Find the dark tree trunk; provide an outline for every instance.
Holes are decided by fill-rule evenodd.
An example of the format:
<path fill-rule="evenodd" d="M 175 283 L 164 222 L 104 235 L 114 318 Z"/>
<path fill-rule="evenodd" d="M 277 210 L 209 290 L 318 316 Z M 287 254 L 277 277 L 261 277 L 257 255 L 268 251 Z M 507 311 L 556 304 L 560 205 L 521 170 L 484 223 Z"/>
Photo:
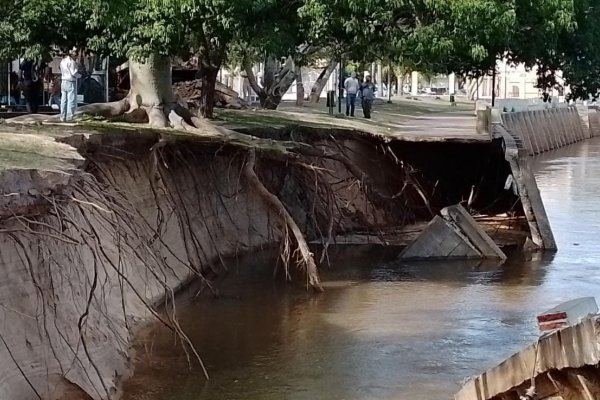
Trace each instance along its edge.
<path fill-rule="evenodd" d="M 202 83 L 202 87 L 199 110 L 198 112 L 200 117 L 205 118 L 212 119 L 214 118 L 213 109 L 214 111 L 215 93 L 216 83 L 220 68 L 212 65 L 202 65 L 198 74 Z"/>
<path fill-rule="evenodd" d="M 265 68 L 263 80 L 264 86 L 260 85 L 253 71 L 251 62 L 248 59 L 244 60 L 244 67 L 250 85 L 259 98 L 260 102 L 261 108 L 273 110 L 277 108 L 286 92 L 287 92 L 296 79 L 296 69 L 290 57 L 285 65 L 275 72 L 277 64 L 272 58 L 266 57 Z"/>
<path fill-rule="evenodd" d="M 296 85 L 297 89 L 296 98 L 296 105 L 299 106 L 303 106 L 305 98 L 305 93 L 303 80 L 301 67 L 297 66 L 295 71 L 296 77 Z"/>
<path fill-rule="evenodd" d="M 269 95 L 263 96 L 259 96 L 261 107 L 261 108 L 269 110 L 276 110 L 281 102 L 282 98 L 282 96 L 270 94 Z"/>
<path fill-rule="evenodd" d="M 311 90 L 310 97 L 310 102 L 314 103 L 318 103 L 320 99 L 321 94 L 327 83 L 330 77 L 337 66 L 337 62 L 332 60 L 322 71 L 313 86 Z"/>

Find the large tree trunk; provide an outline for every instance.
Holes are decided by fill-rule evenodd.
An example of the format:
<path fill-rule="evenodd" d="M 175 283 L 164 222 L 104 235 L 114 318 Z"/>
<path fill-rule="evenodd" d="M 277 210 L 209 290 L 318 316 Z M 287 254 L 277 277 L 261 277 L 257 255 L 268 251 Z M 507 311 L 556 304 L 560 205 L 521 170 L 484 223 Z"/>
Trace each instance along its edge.
<path fill-rule="evenodd" d="M 151 126 L 160 127 L 165 127 L 168 125 L 166 115 L 174 105 L 176 103 L 174 94 L 172 90 L 172 71 L 170 58 L 157 56 L 153 56 L 143 62 L 129 61 L 129 68 L 131 84 L 131 88 L 128 97 L 130 107 L 129 112 L 134 112 L 139 109 L 145 111 L 149 122 Z"/>
<path fill-rule="evenodd" d="M 399 74 L 397 77 L 397 94 L 400 98 L 403 94 L 404 78 L 404 76 L 403 75 Z"/>
<path fill-rule="evenodd" d="M 295 74 L 296 74 L 296 84 L 297 88 L 296 95 L 296 105 L 299 106 L 303 106 L 305 94 L 302 74 L 301 67 L 297 66 Z"/>
<path fill-rule="evenodd" d="M 261 108 L 274 110 L 278 107 L 284 95 L 289 89 L 296 79 L 296 71 L 293 60 L 289 57 L 285 65 L 279 69 L 276 75 L 277 64 L 272 57 L 267 57 L 265 63 L 265 68 L 263 80 L 263 87 L 259 84 L 252 68 L 252 63 L 248 60 L 244 60 L 244 68 L 250 85 L 259 98 Z"/>
<path fill-rule="evenodd" d="M 215 98 L 215 91 L 217 78 L 220 68 L 210 65 L 202 65 L 199 72 L 200 77 L 202 84 L 201 98 L 200 99 L 199 116 L 205 118 L 213 119 L 213 113 Z"/>
<path fill-rule="evenodd" d="M 193 128 L 198 125 L 188 110 L 177 103 L 172 86 L 172 74 L 171 61 L 169 57 L 154 55 L 143 61 L 129 60 L 130 90 L 125 98 L 117 102 L 93 104 L 81 107 L 77 111 L 77 115 L 96 115 L 115 120 L 136 123 L 149 123 L 150 126 L 160 128 L 168 127 L 181 128 Z"/>
<path fill-rule="evenodd" d="M 310 97 L 310 103 L 318 103 L 320 99 L 321 94 L 327 83 L 331 75 L 337 66 L 337 62 L 332 60 L 322 71 L 318 78 L 315 82 L 311 90 Z"/>

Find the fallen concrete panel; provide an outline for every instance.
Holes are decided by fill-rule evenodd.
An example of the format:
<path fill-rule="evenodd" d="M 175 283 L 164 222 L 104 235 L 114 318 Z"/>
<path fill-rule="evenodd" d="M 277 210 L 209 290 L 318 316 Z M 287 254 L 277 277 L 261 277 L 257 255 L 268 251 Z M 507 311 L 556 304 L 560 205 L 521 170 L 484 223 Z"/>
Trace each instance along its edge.
<path fill-rule="evenodd" d="M 535 378 L 536 398 L 540 400 L 553 398 L 574 399 L 598 399 L 600 375 L 597 368 L 600 363 L 600 317 L 595 316 L 585 320 L 577 325 L 566 328 L 540 338 L 538 342 L 513 355 L 495 367 L 469 380 L 454 397 L 457 400 L 517 399 L 531 386 L 532 378 Z"/>
<path fill-rule="evenodd" d="M 444 218 L 457 226 L 465 235 L 478 251 L 482 254 L 483 258 L 496 258 L 506 260 L 507 258 L 504 253 L 481 227 L 477 223 L 462 205 L 455 205 L 443 209 L 441 213 Z"/>
<path fill-rule="evenodd" d="M 557 246 L 537 184 L 529 166 L 525 151 L 520 152 L 514 139 L 505 129 L 501 124 L 495 124 L 494 129 L 494 136 L 504 139 L 505 149 L 505 158 L 509 163 L 513 177 L 517 184 L 517 188 L 528 224 L 530 228 L 532 241 L 537 247 L 549 250 L 556 250 Z"/>
<path fill-rule="evenodd" d="M 400 259 L 413 259 L 417 260 L 428 259 L 459 258 L 483 258 L 482 253 L 475 248 L 456 228 L 439 216 L 435 216 L 418 238 L 407 247 L 400 255 Z"/>
<path fill-rule="evenodd" d="M 436 216 L 419 236 L 400 255 L 401 259 L 425 260 L 440 259 L 454 259 L 458 258 L 471 259 L 493 259 L 506 260 L 506 256 L 483 229 L 476 222 L 460 204 L 442 209 L 442 217 Z"/>

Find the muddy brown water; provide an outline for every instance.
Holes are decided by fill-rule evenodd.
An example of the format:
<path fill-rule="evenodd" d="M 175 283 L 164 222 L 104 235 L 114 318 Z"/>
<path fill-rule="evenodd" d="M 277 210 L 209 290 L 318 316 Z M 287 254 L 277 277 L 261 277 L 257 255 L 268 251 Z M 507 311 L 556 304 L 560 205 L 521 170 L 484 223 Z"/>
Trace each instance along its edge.
<path fill-rule="evenodd" d="M 125 399 L 172 400 L 252 400 L 378 399 L 447 400 L 458 390 L 463 379 L 494 365 L 538 337 L 534 315 L 560 302 L 578 296 L 597 296 L 600 292 L 600 152 L 600 140 L 595 139 L 534 158 L 533 165 L 547 210 L 560 250 L 556 253 L 528 260 L 517 257 L 501 267 L 468 262 L 409 264 L 393 261 L 394 252 L 374 247 L 349 247 L 333 249 L 331 269 L 323 272 L 326 292 L 316 297 L 301 289 L 272 280 L 272 254 L 266 252 L 238 261 L 221 287 L 222 298 L 182 302 L 178 309 L 181 325 L 199 350 L 207 366 L 211 379 L 207 383 L 198 367 L 189 368 L 185 355 L 171 334 L 159 328 L 152 329 L 140 350 L 134 375 L 125 385 Z"/>

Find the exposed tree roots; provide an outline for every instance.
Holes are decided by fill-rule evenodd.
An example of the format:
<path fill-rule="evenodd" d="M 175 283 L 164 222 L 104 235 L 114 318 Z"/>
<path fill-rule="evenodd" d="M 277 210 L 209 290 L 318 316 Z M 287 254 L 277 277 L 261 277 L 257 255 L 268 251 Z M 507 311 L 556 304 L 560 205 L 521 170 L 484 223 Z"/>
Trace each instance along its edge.
<path fill-rule="evenodd" d="M 258 177 L 255 171 L 256 157 L 255 150 L 249 152 L 247 160 L 244 167 L 244 175 L 249 183 L 258 193 L 265 202 L 281 220 L 284 235 L 283 239 L 285 243 L 283 247 L 286 249 L 290 247 L 287 241 L 291 240 L 290 235 L 297 244 L 297 249 L 293 252 L 292 257 L 295 257 L 297 263 L 306 273 L 308 285 L 318 291 L 322 291 L 322 288 L 313 254 L 310 250 L 301 230 L 296 222 L 279 199 L 273 194 L 267 190 Z M 287 252 L 283 252 L 282 256 L 284 264 L 287 268 L 289 261 Z"/>
<path fill-rule="evenodd" d="M 37 314 L 30 324 L 39 334 L 35 346 L 47 348 L 46 369 L 74 383 L 97 400 L 116 398 L 113 361 L 127 353 L 130 329 L 136 320 L 152 317 L 170 329 L 186 351 L 190 365 L 198 364 L 208 380 L 208 374 L 197 351 L 178 323 L 175 294 L 179 288 L 192 280 L 199 280 L 206 289 L 217 295 L 211 279 L 227 270 L 226 258 L 280 242 L 286 278 L 291 279 L 289 265 L 294 264 L 306 277 L 307 286 L 317 291 L 322 290 L 316 259 L 308 244 L 309 240 L 320 240 L 324 247 L 318 264 L 327 262 L 327 249 L 337 235 L 359 231 L 374 232 L 411 223 L 427 208 L 427 192 L 409 166 L 402 163 L 385 144 L 371 143 L 350 143 L 331 137 L 316 139 L 311 143 L 257 138 L 210 125 L 174 105 L 167 114 L 164 109 L 139 107 L 133 112 L 129 98 L 116 103 L 89 106 L 80 111 L 110 118 L 143 113 L 148 123 L 162 125 L 165 121 L 195 134 L 163 134 L 158 142 L 116 149 L 108 142 L 94 148 L 92 143 L 82 147 L 86 158 L 85 173 L 77 174 L 71 185 L 60 192 L 43 195 L 50 212 L 37 216 L 16 215 L 0 222 L 0 244 L 5 243 L 21 262 L 33 287 L 34 309 L 25 311 Z M 44 398 L 47 391 L 27 368 L 22 369 L 30 387 Z M 14 334 L 0 329 L 7 348 L 20 345 Z M 379 157 L 385 160 L 385 164 L 375 165 L 370 161 Z M 15 360 L 16 369 L 23 364 Z"/>

